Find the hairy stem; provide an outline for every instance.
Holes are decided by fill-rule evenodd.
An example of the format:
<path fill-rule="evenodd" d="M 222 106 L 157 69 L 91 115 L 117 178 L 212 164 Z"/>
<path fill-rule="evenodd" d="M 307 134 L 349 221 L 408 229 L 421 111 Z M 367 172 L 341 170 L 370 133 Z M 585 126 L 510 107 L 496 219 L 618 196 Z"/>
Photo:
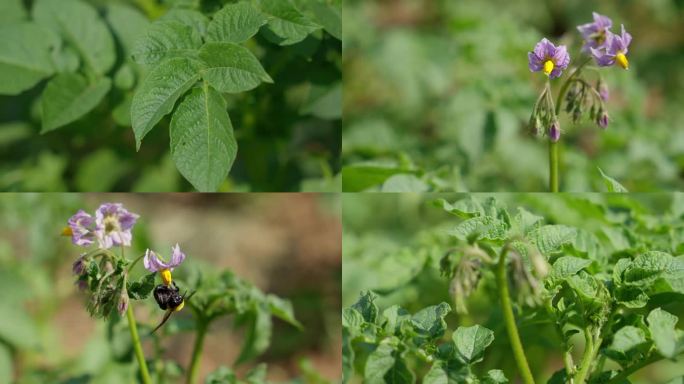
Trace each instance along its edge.
<path fill-rule="evenodd" d="M 204 341 L 208 327 L 208 322 L 204 319 L 198 318 L 197 323 L 197 332 L 194 346 L 188 375 L 187 378 L 187 384 L 197 384 L 199 377 L 198 378 L 201 362 L 201 358 L 203 350 Z"/>
<path fill-rule="evenodd" d="M 594 363 L 597 354 L 600 348 L 601 340 L 598 336 L 595 339 L 590 327 L 586 327 L 584 331 L 586 345 L 577 375 L 574 377 L 575 383 L 580 384 L 584 383 L 588 378 L 591 371 L 592 364 Z"/>
<path fill-rule="evenodd" d="M 506 258 L 509 248 L 506 244 L 501 251 L 496 272 L 496 277 L 502 310 L 505 324 L 516 363 L 521 376 L 525 384 L 534 384 L 534 379 L 532 374 L 525 354 L 523 348 L 515 320 L 510 297 L 506 272 Z"/>
<path fill-rule="evenodd" d="M 622 382 L 627 379 L 630 375 L 644 367 L 664 359 L 661 355 L 654 355 L 637 363 L 624 369 L 616 376 L 605 384 L 618 384 Z"/>
<path fill-rule="evenodd" d="M 136 321 L 133 312 L 131 303 L 130 305 L 129 303 L 127 311 L 127 318 L 133 344 L 135 355 L 138 362 L 140 368 L 140 372 L 143 384 L 152 384 L 142 347 L 138 333 L 137 328 Z"/>

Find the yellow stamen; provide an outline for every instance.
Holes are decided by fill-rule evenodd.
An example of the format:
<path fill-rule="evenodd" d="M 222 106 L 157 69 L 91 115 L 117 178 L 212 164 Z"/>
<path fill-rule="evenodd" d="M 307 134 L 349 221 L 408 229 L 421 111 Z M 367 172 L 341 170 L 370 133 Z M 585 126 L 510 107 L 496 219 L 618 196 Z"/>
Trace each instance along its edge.
<path fill-rule="evenodd" d="M 544 62 L 543 67 L 543 71 L 548 77 L 554 68 L 554 63 L 550 60 L 548 60 Z"/>
<path fill-rule="evenodd" d="M 69 237 L 73 236 L 73 232 L 71 228 L 72 227 L 67 226 L 63 228 L 61 235 L 64 236 Z"/>
<path fill-rule="evenodd" d="M 174 311 L 177 312 L 183 309 L 185 303 L 184 302 L 183 300 L 180 305 L 175 308 Z"/>
<path fill-rule="evenodd" d="M 627 70 L 629 67 L 629 63 L 627 58 L 625 54 L 621 52 L 618 52 L 616 56 L 616 60 L 619 65 L 624 69 Z"/>
<path fill-rule="evenodd" d="M 164 284 L 168 286 L 171 285 L 172 281 L 171 271 L 168 269 L 164 269 L 159 272 Z"/>

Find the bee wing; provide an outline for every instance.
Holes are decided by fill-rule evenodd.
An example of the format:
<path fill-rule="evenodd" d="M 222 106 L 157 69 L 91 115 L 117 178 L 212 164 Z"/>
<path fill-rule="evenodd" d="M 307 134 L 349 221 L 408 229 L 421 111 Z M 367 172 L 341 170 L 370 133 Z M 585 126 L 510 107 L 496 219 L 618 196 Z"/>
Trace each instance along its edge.
<path fill-rule="evenodd" d="M 163 318 L 159 325 L 152 331 L 149 333 L 152 334 L 158 330 L 170 317 L 173 312 L 173 310 L 167 310 L 165 313 Z"/>

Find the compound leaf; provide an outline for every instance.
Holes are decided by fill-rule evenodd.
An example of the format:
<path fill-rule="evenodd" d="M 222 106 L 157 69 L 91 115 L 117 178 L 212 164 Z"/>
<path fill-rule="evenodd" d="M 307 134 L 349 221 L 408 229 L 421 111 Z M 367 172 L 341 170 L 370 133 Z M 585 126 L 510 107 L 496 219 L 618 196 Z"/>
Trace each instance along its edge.
<path fill-rule="evenodd" d="M 265 15 L 249 3 L 245 2 L 228 4 L 215 14 L 213 19 L 209 25 L 207 31 L 207 40 L 211 42 L 223 42 L 242 43 L 255 35 L 262 26 L 266 24 L 268 20 Z"/>
<path fill-rule="evenodd" d="M 239 45 L 232 43 L 206 43 L 199 52 L 199 56 L 207 66 L 202 71 L 202 76 L 209 84 L 220 92 L 231 93 L 237 93 L 247 91 L 255 88 L 262 82 L 272 83 L 273 81 L 263 68 L 257 58 L 247 49 Z"/>
<path fill-rule="evenodd" d="M 156 273 L 150 273 L 141 277 L 138 281 L 130 283 L 129 284 L 127 289 L 129 297 L 136 300 L 142 300 L 147 298 L 155 287 L 155 279 Z"/>
<path fill-rule="evenodd" d="M 134 96 L 131 108 L 131 116 L 132 126 L 135 136 L 138 150 L 145 135 L 165 116 L 172 111 L 177 100 L 199 80 L 199 71 L 202 65 L 198 61 L 181 57 L 163 61 L 148 74 Z"/>
<path fill-rule="evenodd" d="M 163 21 L 175 21 L 190 27 L 194 29 L 198 34 L 200 36 L 205 36 L 209 23 L 209 19 L 202 13 L 194 10 L 186 9 L 172 9 L 158 20 Z"/>
<path fill-rule="evenodd" d="M 411 322 L 413 325 L 414 329 L 420 336 L 431 339 L 439 338 L 444 334 L 447 328 L 445 317 L 451 310 L 450 305 L 444 302 L 442 303 L 422 309 L 411 317 Z"/>
<path fill-rule="evenodd" d="M 0 94 L 15 95 L 33 87 L 40 81 L 54 73 L 50 56 L 50 43 L 45 30 L 31 23 L 16 23 L 14 24 L 4 24 L 0 25 L 0 73 Z"/>
<path fill-rule="evenodd" d="M 237 144 L 230 119 L 226 109 L 226 102 L 219 93 L 206 85 L 201 88 L 196 88 L 181 102 L 173 116 L 170 128 L 171 151 L 172 157 L 180 173 L 199 191 L 216 191 L 227 176 L 236 157 L 237 151 Z"/>
<path fill-rule="evenodd" d="M 80 0 L 37 0 L 33 8 L 33 17 L 35 21 L 59 33 L 70 45 L 74 47 L 82 58 L 87 67 L 97 74 L 106 74 L 111 68 L 116 60 L 114 41 L 107 26 L 92 6 Z"/>
<path fill-rule="evenodd" d="M 111 88 L 111 79 L 103 77 L 91 84 L 81 75 L 70 73 L 64 73 L 57 76 L 50 81 L 47 85 L 41 99 L 42 113 L 42 133 L 48 132 L 73 122 L 77 120 L 89 112 L 101 102 Z"/>

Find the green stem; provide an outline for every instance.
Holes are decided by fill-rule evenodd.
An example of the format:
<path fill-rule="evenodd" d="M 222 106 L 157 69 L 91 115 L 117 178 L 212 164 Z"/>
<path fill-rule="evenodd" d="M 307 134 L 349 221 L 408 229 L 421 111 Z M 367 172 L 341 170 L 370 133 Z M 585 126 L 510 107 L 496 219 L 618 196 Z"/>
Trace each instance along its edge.
<path fill-rule="evenodd" d="M 549 140 L 549 174 L 550 192 L 559 192 L 559 142 L 554 142 L 551 140 Z"/>
<path fill-rule="evenodd" d="M 506 258 L 509 248 L 508 243 L 501 251 L 496 272 L 496 277 L 502 310 L 505 324 L 509 339 L 513 352 L 514 357 L 519 371 L 525 384 L 534 384 L 534 379 L 524 352 L 515 320 L 509 292 L 506 271 Z"/>
<path fill-rule="evenodd" d="M 129 303 L 127 311 L 127 318 L 128 322 L 134 349 L 135 355 L 139 365 L 143 384 L 152 384 L 142 347 L 138 333 L 136 323 L 131 304 Z"/>
<path fill-rule="evenodd" d="M 549 176 L 550 192 L 559 192 L 559 142 L 553 142 L 549 139 Z M 590 62 L 591 58 L 588 58 L 580 64 L 575 70 L 565 81 L 562 85 L 556 99 L 555 108 L 555 118 L 560 114 L 563 98 L 564 98 L 569 86 L 585 65 Z"/>
<path fill-rule="evenodd" d="M 605 384 L 618 384 L 622 382 L 627 379 L 630 375 L 644 367 L 664 359 L 661 355 L 654 355 L 633 365 L 628 367 L 623 370 L 616 376 Z"/>
<path fill-rule="evenodd" d="M 580 384 L 584 383 L 588 379 L 592 365 L 596 359 L 596 356 L 600 348 L 601 342 L 601 338 L 597 336 L 595 339 L 591 328 L 587 327 L 584 331 L 586 345 L 577 375 L 575 377 L 575 383 Z"/>
<path fill-rule="evenodd" d="M 198 317 L 197 324 L 197 332 L 194 346 L 188 375 L 187 380 L 187 384 L 196 384 L 199 378 L 198 376 L 201 363 L 201 359 L 203 348 L 204 341 L 208 327 L 208 322 L 204 319 Z"/>

